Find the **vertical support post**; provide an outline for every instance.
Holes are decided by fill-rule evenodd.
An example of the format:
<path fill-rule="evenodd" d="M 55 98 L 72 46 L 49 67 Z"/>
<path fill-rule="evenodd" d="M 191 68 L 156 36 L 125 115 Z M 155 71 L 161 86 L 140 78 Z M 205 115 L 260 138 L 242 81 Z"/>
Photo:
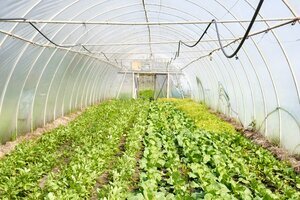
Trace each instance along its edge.
<path fill-rule="evenodd" d="M 169 74 L 170 76 L 169 71 L 169 67 L 170 63 L 168 62 L 166 66 L 167 70 L 167 98 L 171 97 L 170 96 L 169 93 L 170 95 L 170 81 Z"/>
<path fill-rule="evenodd" d="M 156 84 L 157 76 L 158 75 L 154 74 L 154 88 L 153 86 L 154 92 L 154 97 L 152 98 L 157 99 L 155 98 L 156 90 Z"/>
<path fill-rule="evenodd" d="M 140 74 L 136 74 L 135 79 L 135 98 L 138 98 L 140 96 L 138 94 L 140 90 L 140 84 L 139 86 L 140 80 Z"/>
<path fill-rule="evenodd" d="M 117 96 L 116 98 L 119 99 L 119 97 L 121 90 L 123 86 L 123 82 L 124 83 L 127 72 L 125 72 L 123 76 L 123 78 L 120 86 L 118 91 Z"/>
<path fill-rule="evenodd" d="M 132 74 L 132 98 L 135 99 L 135 75 L 133 71 Z"/>
<path fill-rule="evenodd" d="M 180 80 L 178 76 L 178 73 L 174 74 L 176 75 L 177 83 L 178 84 L 180 88 L 179 87 L 180 90 L 180 94 L 181 92 L 182 99 L 184 99 L 184 92 L 182 86 L 180 82 Z"/>
<path fill-rule="evenodd" d="M 171 97 L 170 96 L 170 75 L 168 70 L 167 77 L 167 98 Z"/>

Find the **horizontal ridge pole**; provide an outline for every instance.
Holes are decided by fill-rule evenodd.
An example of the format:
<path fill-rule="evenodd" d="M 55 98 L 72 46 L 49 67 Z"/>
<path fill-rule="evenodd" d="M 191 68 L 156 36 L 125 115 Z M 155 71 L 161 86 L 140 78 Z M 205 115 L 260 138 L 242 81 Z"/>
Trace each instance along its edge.
<path fill-rule="evenodd" d="M 75 24 L 73 25 L 79 24 L 88 25 L 86 24 L 99 25 L 123 25 L 130 26 L 134 25 L 141 26 L 147 25 L 152 26 L 173 25 L 187 25 L 204 24 L 208 24 L 212 21 L 210 20 L 196 21 L 176 21 L 154 22 L 132 22 L 110 21 L 80 21 L 58 20 L 45 20 L 41 19 L 39 20 L 35 19 L 15 18 L 0 18 L 0 22 L 17 23 L 35 23 L 56 24 Z M 299 17 L 283 18 L 274 18 L 258 19 L 257 18 L 255 22 L 272 22 L 289 21 L 298 18 L 298 21 L 300 16 Z M 247 23 L 251 21 L 249 20 L 218 20 L 220 21 L 216 21 L 216 23 L 224 24 L 241 23 Z"/>

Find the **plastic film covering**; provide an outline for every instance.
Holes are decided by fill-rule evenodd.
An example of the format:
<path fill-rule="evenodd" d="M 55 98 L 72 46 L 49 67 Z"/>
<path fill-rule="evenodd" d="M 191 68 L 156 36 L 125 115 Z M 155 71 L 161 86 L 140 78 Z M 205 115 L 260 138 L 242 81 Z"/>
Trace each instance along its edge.
<path fill-rule="evenodd" d="M 234 52 L 247 28 L 259 1 L 239 0 L 214 0 L 210 1 L 188 0 L 177 1 L 171 0 L 63 0 L 2 1 L 0 3 L 0 18 L 24 18 L 28 21 L 0 21 L 0 135 L 2 141 L 7 141 L 15 135 L 29 131 L 71 111 L 79 109 L 108 98 L 132 97 L 136 93 L 135 78 L 130 71 L 135 60 L 168 59 L 168 64 L 151 71 L 161 71 L 170 67 L 183 73 L 179 79 L 173 74 L 170 81 L 171 89 L 170 97 L 190 93 L 195 100 L 204 102 L 210 107 L 236 119 L 245 127 L 256 129 L 274 142 L 294 153 L 300 153 L 300 62 L 299 58 L 300 46 L 300 25 L 299 21 L 300 5 L 299 0 L 285 0 L 265 1 L 258 15 L 248 38 L 235 58 L 227 59 L 220 50 L 215 27 L 211 27 L 197 46 L 193 48 L 181 47 L 180 56 L 173 60 L 180 40 L 193 45 L 213 18 L 217 21 L 222 45 L 233 43 L 225 48 L 226 52 Z M 54 45 L 28 23 L 32 20 L 33 25 L 60 47 Z M 178 79 L 183 84 L 178 84 Z M 127 73 L 117 73 L 122 71 Z"/>

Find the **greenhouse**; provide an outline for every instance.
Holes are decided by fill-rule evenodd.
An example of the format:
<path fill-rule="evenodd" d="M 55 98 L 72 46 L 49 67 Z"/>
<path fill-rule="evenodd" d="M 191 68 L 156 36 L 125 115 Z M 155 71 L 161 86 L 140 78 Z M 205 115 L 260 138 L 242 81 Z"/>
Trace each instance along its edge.
<path fill-rule="evenodd" d="M 0 0 L 0 199 L 128 199 L 132 200 L 189 199 L 300 199 L 300 0 L 290 0 L 105 0 Z"/>

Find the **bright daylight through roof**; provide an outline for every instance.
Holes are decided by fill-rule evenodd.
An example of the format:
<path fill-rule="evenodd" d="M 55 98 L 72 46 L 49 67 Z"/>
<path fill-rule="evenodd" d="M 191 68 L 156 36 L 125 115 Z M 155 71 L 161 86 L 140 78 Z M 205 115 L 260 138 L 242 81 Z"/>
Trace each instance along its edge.
<path fill-rule="evenodd" d="M 300 0 L 85 0 L 0 0 L 0 199 L 215 199 L 300 199 Z"/>

